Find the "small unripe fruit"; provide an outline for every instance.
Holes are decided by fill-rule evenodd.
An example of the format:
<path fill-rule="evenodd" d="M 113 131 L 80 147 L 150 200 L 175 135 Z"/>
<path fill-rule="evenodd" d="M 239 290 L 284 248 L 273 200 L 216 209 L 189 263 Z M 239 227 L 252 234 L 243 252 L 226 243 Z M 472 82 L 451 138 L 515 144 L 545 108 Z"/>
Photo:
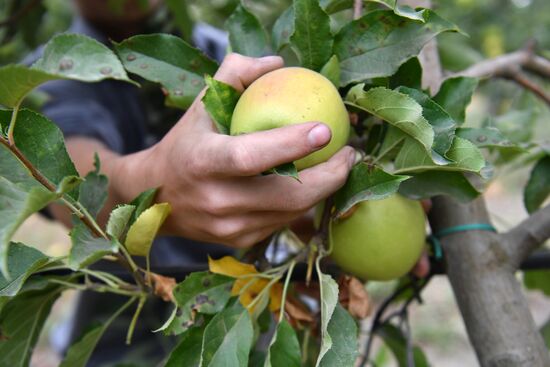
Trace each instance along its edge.
<path fill-rule="evenodd" d="M 333 221 L 330 226 L 330 241 L 332 249 L 331 257 L 342 269 L 364 280 L 389 280 L 403 276 L 413 267 L 419 258 L 425 245 L 425 215 L 420 203 L 398 195 L 393 195 L 385 199 L 359 202 L 349 216 Z"/>
<path fill-rule="evenodd" d="M 294 162 L 298 170 L 307 168 L 327 160 L 346 144 L 350 130 L 348 113 L 338 91 L 330 81 L 320 74 L 308 69 L 297 67 L 288 67 L 275 70 L 264 75 L 255 81 L 244 91 L 235 108 L 232 117 L 230 133 L 234 135 L 272 129 L 287 125 L 313 121 L 318 121 L 324 123 L 331 129 L 332 135 L 330 143 L 321 149 L 305 157 Z"/>

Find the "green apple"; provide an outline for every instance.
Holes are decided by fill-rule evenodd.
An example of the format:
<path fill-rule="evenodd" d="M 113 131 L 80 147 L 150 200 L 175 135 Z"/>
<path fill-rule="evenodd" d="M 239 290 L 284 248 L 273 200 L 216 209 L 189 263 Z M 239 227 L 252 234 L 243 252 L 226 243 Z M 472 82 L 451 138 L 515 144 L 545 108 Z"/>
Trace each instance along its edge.
<path fill-rule="evenodd" d="M 231 135 L 236 135 L 277 128 L 287 125 L 313 121 L 323 122 L 331 129 L 332 135 L 331 140 L 327 146 L 294 162 L 298 170 L 307 168 L 327 160 L 347 143 L 350 126 L 348 113 L 338 91 L 330 81 L 320 74 L 308 69 L 297 67 L 286 67 L 267 73 L 252 83 L 244 92 L 240 98 L 233 112 L 230 131 Z"/>
<path fill-rule="evenodd" d="M 396 194 L 385 199 L 359 202 L 352 210 L 351 214 L 331 222 L 329 234 L 332 251 L 331 257 L 342 269 L 364 280 L 388 280 L 400 277 L 408 272 L 415 264 L 419 258 L 425 245 L 425 215 L 420 203 Z"/>

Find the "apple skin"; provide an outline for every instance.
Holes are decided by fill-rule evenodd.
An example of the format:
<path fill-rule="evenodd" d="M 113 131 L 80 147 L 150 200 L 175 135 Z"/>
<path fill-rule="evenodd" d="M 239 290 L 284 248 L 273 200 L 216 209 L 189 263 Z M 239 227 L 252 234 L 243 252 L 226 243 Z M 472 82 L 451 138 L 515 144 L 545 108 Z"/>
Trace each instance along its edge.
<path fill-rule="evenodd" d="M 426 225 L 425 214 L 420 202 L 408 199 L 396 193 L 385 199 L 359 202 L 350 216 L 332 222 L 330 228 L 330 241 L 332 249 L 331 257 L 343 270 L 364 280 L 391 280 L 405 275 L 415 264 L 419 258 L 425 245 L 425 231 Z"/>
<path fill-rule="evenodd" d="M 344 104 L 337 90 L 331 82 L 321 74 L 305 68 L 295 67 L 286 67 L 269 72 L 252 83 L 244 92 L 240 98 L 233 112 L 230 131 L 230 135 L 236 135 L 277 128 L 293 124 L 314 121 L 324 122 L 331 130 L 332 134 L 331 141 L 325 147 L 294 162 L 298 170 L 307 168 L 327 160 L 347 143 L 350 127 L 349 116 Z"/>

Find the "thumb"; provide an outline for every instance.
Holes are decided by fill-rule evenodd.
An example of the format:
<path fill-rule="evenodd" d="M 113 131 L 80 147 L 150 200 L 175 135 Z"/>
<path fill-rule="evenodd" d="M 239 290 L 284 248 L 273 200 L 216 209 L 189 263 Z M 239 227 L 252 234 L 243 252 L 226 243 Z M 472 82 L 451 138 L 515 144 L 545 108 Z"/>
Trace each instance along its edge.
<path fill-rule="evenodd" d="M 279 165 L 297 160 L 326 146 L 331 141 L 331 129 L 326 125 L 319 122 L 308 122 L 274 129 L 231 137 L 227 137 L 227 144 L 217 146 L 224 151 L 217 156 L 226 158 L 218 160 L 217 172 L 231 176 L 250 176 L 259 174 Z"/>

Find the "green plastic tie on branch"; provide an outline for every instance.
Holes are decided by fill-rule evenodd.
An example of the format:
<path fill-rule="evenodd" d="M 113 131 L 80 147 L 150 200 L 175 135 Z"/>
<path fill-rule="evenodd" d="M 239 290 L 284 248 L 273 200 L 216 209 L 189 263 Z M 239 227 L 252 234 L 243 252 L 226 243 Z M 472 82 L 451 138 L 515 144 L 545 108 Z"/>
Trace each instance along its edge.
<path fill-rule="evenodd" d="M 471 223 L 473 224 L 468 224 L 456 226 L 444 229 L 434 234 L 428 235 L 428 241 L 432 246 L 432 247 L 436 260 L 440 260 L 442 257 L 442 247 L 440 241 L 441 238 L 448 235 L 466 231 L 477 230 L 496 232 L 498 231 L 491 224 L 485 223 Z"/>

